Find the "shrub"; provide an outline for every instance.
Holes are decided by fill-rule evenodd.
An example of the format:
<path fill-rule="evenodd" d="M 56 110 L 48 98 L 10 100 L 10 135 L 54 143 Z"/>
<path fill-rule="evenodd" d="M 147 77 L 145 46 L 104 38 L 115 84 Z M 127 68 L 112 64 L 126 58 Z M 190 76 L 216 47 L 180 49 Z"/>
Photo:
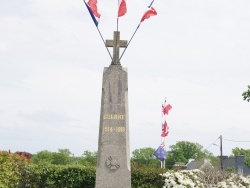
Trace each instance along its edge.
<path fill-rule="evenodd" d="M 153 168 L 143 167 L 137 168 L 133 167 L 132 170 L 131 174 L 132 180 L 131 179 L 132 188 L 162 188 L 164 184 L 164 178 L 159 175 L 163 173 L 167 170 L 165 169 Z"/>
<path fill-rule="evenodd" d="M 4 151 L 0 151 L 0 175 L 0 187 L 3 188 L 13 188 L 17 187 L 20 180 L 21 180 L 22 172 L 26 165 L 27 165 L 29 161 L 24 156 L 20 156 L 16 154 L 9 154 L 9 153 Z"/>
<path fill-rule="evenodd" d="M 92 188 L 94 187 L 95 179 L 95 168 L 93 167 L 88 167 L 72 165 L 51 165 L 45 164 L 47 165 L 33 165 L 27 166 L 22 175 L 23 178 L 20 184 L 22 188 L 42 188 L 46 187 L 53 188 Z"/>
<path fill-rule="evenodd" d="M 165 184 L 163 188 L 172 188 L 177 187 L 184 188 L 208 188 L 206 187 L 215 188 L 233 187 L 232 188 L 243 187 L 247 188 L 250 187 L 250 177 L 245 177 L 235 174 L 230 173 L 226 173 L 217 169 L 212 169 L 204 171 L 198 170 L 189 170 L 173 171 L 169 171 L 161 175 L 165 178 Z"/>

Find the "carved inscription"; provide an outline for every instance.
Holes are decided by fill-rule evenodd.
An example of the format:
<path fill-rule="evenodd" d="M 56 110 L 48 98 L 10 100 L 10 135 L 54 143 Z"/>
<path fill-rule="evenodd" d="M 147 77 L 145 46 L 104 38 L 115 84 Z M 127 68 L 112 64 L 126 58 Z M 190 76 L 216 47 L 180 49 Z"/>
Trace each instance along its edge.
<path fill-rule="evenodd" d="M 103 119 L 106 120 L 125 120 L 125 115 L 123 114 L 104 114 Z"/>
<path fill-rule="evenodd" d="M 110 124 L 107 124 L 103 126 L 103 133 L 113 133 L 111 132 L 116 133 L 125 133 L 126 130 L 124 125 L 115 126 Z M 104 114 L 103 117 L 104 120 L 112 120 L 125 121 L 125 115 L 123 114 Z"/>
<path fill-rule="evenodd" d="M 103 128 L 104 132 L 113 132 L 124 133 L 125 131 L 125 127 L 123 126 L 116 127 L 110 126 L 104 126 L 104 130 Z"/>

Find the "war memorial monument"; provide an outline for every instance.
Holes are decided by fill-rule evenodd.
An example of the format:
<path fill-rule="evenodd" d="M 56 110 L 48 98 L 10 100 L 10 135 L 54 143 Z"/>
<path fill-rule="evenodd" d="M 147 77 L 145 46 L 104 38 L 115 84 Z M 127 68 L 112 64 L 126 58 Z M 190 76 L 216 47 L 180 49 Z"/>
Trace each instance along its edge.
<path fill-rule="evenodd" d="M 104 68 L 103 74 L 102 93 L 101 104 L 100 121 L 99 130 L 98 153 L 96 176 L 96 181 L 95 188 L 131 188 L 130 154 L 129 137 L 129 125 L 128 102 L 128 78 L 127 69 L 121 66 L 119 58 L 119 47 L 126 47 L 128 41 L 120 40 L 120 32 L 115 30 L 113 40 L 106 40 L 106 47 L 113 47 L 113 58 L 110 66 Z"/>

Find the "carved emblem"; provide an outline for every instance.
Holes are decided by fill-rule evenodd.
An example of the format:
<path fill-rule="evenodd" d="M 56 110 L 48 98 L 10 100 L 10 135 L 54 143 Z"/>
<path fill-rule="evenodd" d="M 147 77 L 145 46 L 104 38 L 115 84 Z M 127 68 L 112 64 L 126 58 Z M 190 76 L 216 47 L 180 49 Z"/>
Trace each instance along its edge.
<path fill-rule="evenodd" d="M 108 163 L 106 163 L 108 168 L 112 170 L 115 170 L 119 168 L 121 166 L 118 164 L 118 160 L 113 158 L 110 156 L 109 158 L 108 156 L 107 162 Z"/>

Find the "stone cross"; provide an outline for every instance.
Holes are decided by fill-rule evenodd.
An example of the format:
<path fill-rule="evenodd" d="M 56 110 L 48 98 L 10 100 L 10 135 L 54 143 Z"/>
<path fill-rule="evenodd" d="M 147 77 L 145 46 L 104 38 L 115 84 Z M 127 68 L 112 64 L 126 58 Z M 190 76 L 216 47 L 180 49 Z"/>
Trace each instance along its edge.
<path fill-rule="evenodd" d="M 115 65 L 120 64 L 119 55 L 119 48 L 121 47 L 125 48 L 127 45 L 127 40 L 120 40 L 120 32 L 118 31 L 114 31 L 113 40 L 106 40 L 106 47 L 113 47 L 113 56 L 112 63 L 110 64 Z"/>

